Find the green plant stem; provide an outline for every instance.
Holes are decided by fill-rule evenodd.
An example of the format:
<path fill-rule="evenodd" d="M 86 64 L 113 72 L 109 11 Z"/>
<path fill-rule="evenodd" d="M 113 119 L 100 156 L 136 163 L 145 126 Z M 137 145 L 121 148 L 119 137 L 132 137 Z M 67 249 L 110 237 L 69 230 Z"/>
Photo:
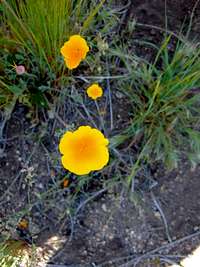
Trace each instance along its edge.
<path fill-rule="evenodd" d="M 139 155 L 136 162 L 135 163 L 132 168 L 131 171 L 130 175 L 127 178 L 128 186 L 130 189 L 132 181 L 132 180 L 135 176 L 140 165 L 141 160 L 142 160 L 144 155 L 145 155 L 144 153 L 146 149 L 147 148 L 150 141 L 150 138 L 145 145 L 144 145 L 142 150 Z"/>
<path fill-rule="evenodd" d="M 100 121 L 101 125 L 101 126 L 104 132 L 105 132 L 104 120 L 101 114 L 101 113 L 97 100 L 94 101 L 96 106 Z"/>

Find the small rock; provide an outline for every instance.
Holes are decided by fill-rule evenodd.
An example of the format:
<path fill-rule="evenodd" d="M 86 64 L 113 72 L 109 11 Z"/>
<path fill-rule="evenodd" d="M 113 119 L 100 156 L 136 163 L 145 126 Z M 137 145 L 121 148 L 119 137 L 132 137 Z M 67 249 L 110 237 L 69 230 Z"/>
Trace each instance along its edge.
<path fill-rule="evenodd" d="M 112 235 L 111 233 L 108 237 L 109 240 L 112 240 L 114 237 L 113 233 Z"/>
<path fill-rule="evenodd" d="M 22 185 L 22 189 L 23 191 L 26 187 L 26 184 L 23 183 Z"/>
<path fill-rule="evenodd" d="M 107 208 L 105 204 L 102 205 L 102 210 L 105 212 L 107 212 Z"/>
<path fill-rule="evenodd" d="M 43 189 L 44 187 L 42 183 L 39 183 L 38 186 L 39 189 Z"/>
<path fill-rule="evenodd" d="M 124 95 L 120 92 L 118 90 L 116 93 L 116 97 L 120 99 L 123 98 Z"/>
<path fill-rule="evenodd" d="M 87 254 L 88 254 L 86 250 L 84 250 L 82 254 L 85 256 L 87 256 Z"/>
<path fill-rule="evenodd" d="M 155 212 L 154 213 L 154 214 L 156 218 L 161 219 L 161 216 L 159 212 L 157 211 Z"/>

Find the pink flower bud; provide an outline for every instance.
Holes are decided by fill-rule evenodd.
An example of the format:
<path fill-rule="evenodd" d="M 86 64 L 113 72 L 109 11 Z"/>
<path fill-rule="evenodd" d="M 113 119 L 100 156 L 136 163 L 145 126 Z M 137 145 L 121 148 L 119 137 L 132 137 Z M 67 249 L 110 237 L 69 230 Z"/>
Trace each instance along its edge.
<path fill-rule="evenodd" d="M 23 65 L 19 65 L 17 66 L 16 64 L 15 69 L 17 74 L 20 75 L 24 74 L 25 72 L 25 67 Z"/>

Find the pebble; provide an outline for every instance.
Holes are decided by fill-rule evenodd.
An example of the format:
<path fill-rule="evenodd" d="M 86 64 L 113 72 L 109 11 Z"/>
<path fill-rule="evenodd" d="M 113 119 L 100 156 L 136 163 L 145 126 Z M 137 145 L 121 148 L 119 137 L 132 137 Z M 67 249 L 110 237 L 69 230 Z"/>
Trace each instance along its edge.
<path fill-rule="evenodd" d="M 112 235 L 111 233 L 108 237 L 109 240 L 112 240 L 114 237 L 113 233 Z"/>
<path fill-rule="evenodd" d="M 116 93 L 116 97 L 120 99 L 124 97 L 124 96 L 121 92 L 117 91 Z"/>
<path fill-rule="evenodd" d="M 157 211 L 155 212 L 154 213 L 154 214 L 156 218 L 161 219 L 161 216 L 159 212 Z"/>
<path fill-rule="evenodd" d="M 81 253 L 85 256 L 87 256 L 87 254 L 88 254 L 86 250 L 85 250 Z"/>
<path fill-rule="evenodd" d="M 105 204 L 102 204 L 102 210 L 105 212 L 107 212 L 107 208 Z"/>
<path fill-rule="evenodd" d="M 23 191 L 26 187 L 26 184 L 23 183 L 22 185 L 22 189 Z"/>
<path fill-rule="evenodd" d="M 44 187 L 42 183 L 39 183 L 38 186 L 39 189 L 43 189 Z"/>

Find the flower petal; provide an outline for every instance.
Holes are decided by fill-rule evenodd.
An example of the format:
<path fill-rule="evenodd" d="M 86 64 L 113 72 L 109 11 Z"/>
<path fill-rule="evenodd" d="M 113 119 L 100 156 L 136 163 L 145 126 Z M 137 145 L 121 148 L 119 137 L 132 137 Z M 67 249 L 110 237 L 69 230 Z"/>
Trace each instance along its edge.
<path fill-rule="evenodd" d="M 73 137 L 73 133 L 69 131 L 67 131 L 62 137 L 60 141 L 59 148 L 59 149 L 62 155 L 63 154 L 66 152 L 66 149 L 69 145 Z"/>

